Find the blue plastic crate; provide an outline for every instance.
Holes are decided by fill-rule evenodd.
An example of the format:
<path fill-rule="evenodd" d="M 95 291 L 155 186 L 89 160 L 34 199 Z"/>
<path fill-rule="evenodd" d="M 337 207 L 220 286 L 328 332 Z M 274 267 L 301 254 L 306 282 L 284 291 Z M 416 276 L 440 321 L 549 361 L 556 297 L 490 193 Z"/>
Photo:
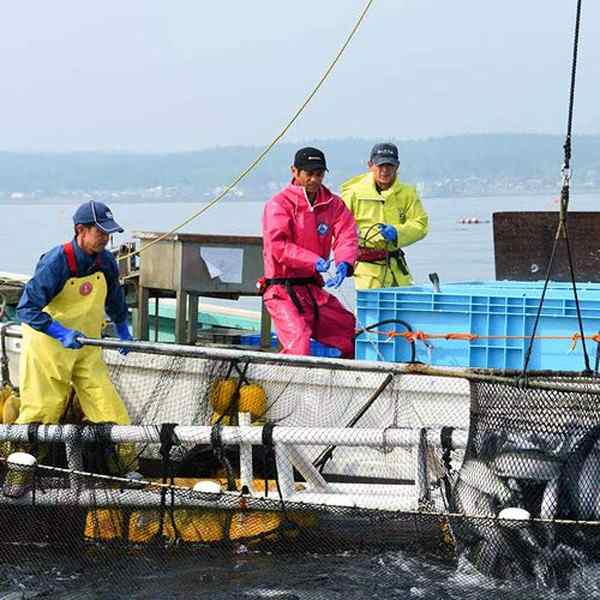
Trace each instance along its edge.
<path fill-rule="evenodd" d="M 341 351 L 337 348 L 324 345 L 315 340 L 311 340 L 310 345 L 311 355 L 316 356 L 332 358 L 339 358 L 341 355 Z"/>
<path fill-rule="evenodd" d="M 260 347 L 261 342 L 261 338 L 260 334 L 245 334 L 240 336 L 240 345 Z M 271 336 L 271 347 L 274 348 L 277 346 L 278 341 L 277 336 L 273 333 Z"/>
<path fill-rule="evenodd" d="M 316 356 L 335 358 L 339 357 L 341 355 L 341 351 L 337 348 L 327 346 L 311 339 L 310 345 L 311 355 Z M 256 334 L 240 335 L 240 340 L 241 344 L 251 346 L 260 346 L 260 335 Z M 272 334 L 271 348 L 275 348 L 279 342 L 276 334 Z"/>
<path fill-rule="evenodd" d="M 478 294 L 483 290 L 490 291 L 497 295 L 501 289 L 503 294 L 512 295 L 517 295 L 535 290 L 542 291 L 545 281 L 519 282 L 503 280 L 501 281 L 484 281 L 452 282 L 441 285 L 441 292 L 452 291 L 460 291 L 464 293 L 471 293 Z M 557 294 L 564 298 L 572 298 L 572 284 L 569 282 L 550 282 L 547 290 L 547 294 L 555 295 Z M 594 291 L 600 292 L 600 283 L 588 282 L 577 282 L 577 292 Z"/>
<path fill-rule="evenodd" d="M 452 283 L 442 287 L 441 293 L 433 293 L 430 287 L 416 286 L 375 290 L 361 290 L 357 292 L 357 315 L 360 328 L 387 319 L 400 319 L 408 323 L 414 331 L 420 331 L 430 334 L 467 333 L 483 336 L 500 336 L 494 339 L 458 340 L 433 339 L 428 347 L 421 341 L 416 341 L 416 360 L 436 365 L 521 369 L 537 312 L 543 282 L 502 282 Z M 571 336 L 579 331 L 574 300 L 570 284 L 551 283 L 546 296 L 537 333 L 541 336 Z M 377 326 L 377 333 L 363 333 L 356 340 L 356 355 L 358 359 L 403 362 L 410 360 L 410 345 L 403 337 L 388 337 L 381 332 L 406 330 L 400 324 Z M 581 371 L 584 367 L 582 345 L 579 341 L 574 352 L 570 352 L 571 341 L 567 339 L 535 339 L 528 368 Z M 600 331 L 600 283 L 577 286 L 585 335 L 595 335 Z M 588 351 L 595 357 L 596 343 L 587 340 Z M 506 336 L 517 336 L 512 340 Z"/>

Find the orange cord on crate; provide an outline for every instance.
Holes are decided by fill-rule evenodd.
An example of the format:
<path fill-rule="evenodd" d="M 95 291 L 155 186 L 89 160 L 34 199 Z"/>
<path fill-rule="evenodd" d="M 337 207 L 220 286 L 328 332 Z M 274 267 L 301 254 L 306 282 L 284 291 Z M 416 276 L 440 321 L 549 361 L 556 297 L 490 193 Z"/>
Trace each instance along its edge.
<path fill-rule="evenodd" d="M 406 331 L 402 332 L 392 331 L 369 330 L 369 333 L 373 333 L 391 338 L 400 337 L 413 344 L 417 341 L 421 341 L 426 344 L 431 340 L 439 339 L 467 341 L 472 342 L 476 340 L 507 339 L 530 339 L 530 336 L 522 335 L 511 335 L 507 336 L 499 335 L 491 335 L 487 336 L 474 334 L 466 332 L 452 332 L 444 334 L 431 334 L 421 331 Z M 534 339 L 571 340 L 570 351 L 574 350 L 578 342 L 582 337 L 580 333 L 575 333 L 571 335 L 536 335 Z M 589 335 L 584 338 L 600 344 L 600 334 Z"/>

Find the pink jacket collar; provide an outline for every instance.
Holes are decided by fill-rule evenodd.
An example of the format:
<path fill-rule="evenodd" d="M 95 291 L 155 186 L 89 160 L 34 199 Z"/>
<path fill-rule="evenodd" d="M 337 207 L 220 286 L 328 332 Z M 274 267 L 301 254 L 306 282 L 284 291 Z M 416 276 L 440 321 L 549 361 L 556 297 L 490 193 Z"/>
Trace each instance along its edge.
<path fill-rule="evenodd" d="M 315 203 L 311 205 L 306 194 L 305 189 L 301 186 L 295 184 L 293 179 L 282 192 L 288 200 L 292 201 L 297 208 L 307 207 L 311 210 L 319 206 L 326 205 L 333 199 L 333 195 L 327 187 L 323 185 L 319 189 Z"/>

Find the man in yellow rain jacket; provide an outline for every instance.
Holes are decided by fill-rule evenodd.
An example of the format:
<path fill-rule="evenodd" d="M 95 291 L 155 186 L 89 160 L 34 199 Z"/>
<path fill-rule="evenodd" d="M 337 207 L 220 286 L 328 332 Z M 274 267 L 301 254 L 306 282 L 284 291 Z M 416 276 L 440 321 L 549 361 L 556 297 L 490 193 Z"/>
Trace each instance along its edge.
<path fill-rule="evenodd" d="M 355 268 L 355 284 L 357 289 L 403 286 L 411 284 L 412 280 L 402 248 L 420 240 L 426 236 L 428 231 L 428 218 L 415 187 L 402 183 L 397 178 L 399 164 L 397 147 L 390 143 L 375 144 L 371 152 L 369 163 L 369 172 L 353 178 L 342 184 L 341 191 L 342 198 L 353 214 L 359 230 L 359 251 L 358 262 Z"/>
<path fill-rule="evenodd" d="M 17 316 L 23 324 L 23 346 L 20 365 L 20 411 L 16 422 L 20 424 L 36 423 L 51 424 L 60 422 L 66 411 L 72 387 L 75 392 L 86 420 L 92 423 L 105 422 L 124 425 L 130 423 L 126 407 L 113 386 L 99 347 L 82 346 L 77 337 L 99 338 L 106 312 L 112 318 L 121 340 L 132 340 L 127 323 L 127 308 L 119 279 L 118 267 L 115 258 L 105 248 L 111 234 L 123 231 L 106 205 L 92 200 L 81 205 L 74 214 L 75 237 L 70 241 L 54 248 L 40 258 L 33 277 L 27 283 L 17 308 Z M 133 460 L 123 467 L 132 467 Z M 119 351 L 126 355 L 126 348 Z M 132 447 L 125 446 L 129 453 Z"/>

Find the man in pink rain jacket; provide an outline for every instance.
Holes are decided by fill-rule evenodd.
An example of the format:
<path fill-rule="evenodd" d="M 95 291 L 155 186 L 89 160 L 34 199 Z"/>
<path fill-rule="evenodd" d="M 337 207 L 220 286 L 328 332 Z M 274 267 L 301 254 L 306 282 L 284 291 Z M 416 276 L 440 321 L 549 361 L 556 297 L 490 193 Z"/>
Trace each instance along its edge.
<path fill-rule="evenodd" d="M 327 169 L 324 153 L 314 148 L 303 148 L 296 153 L 292 167 L 293 181 L 265 205 L 263 219 L 264 277 L 261 281 L 264 291 L 264 302 L 271 316 L 284 353 L 310 356 L 310 337 L 324 344 L 339 349 L 343 358 L 352 358 L 354 353 L 355 316 L 345 309 L 336 297 L 325 291 L 323 286 L 338 288 L 347 276 L 351 276 L 358 252 L 358 240 L 356 224 L 352 215 L 342 200 L 321 184 Z M 332 261 L 330 257 L 332 250 L 336 269 L 334 275 L 324 283 L 321 273 L 327 273 Z"/>

